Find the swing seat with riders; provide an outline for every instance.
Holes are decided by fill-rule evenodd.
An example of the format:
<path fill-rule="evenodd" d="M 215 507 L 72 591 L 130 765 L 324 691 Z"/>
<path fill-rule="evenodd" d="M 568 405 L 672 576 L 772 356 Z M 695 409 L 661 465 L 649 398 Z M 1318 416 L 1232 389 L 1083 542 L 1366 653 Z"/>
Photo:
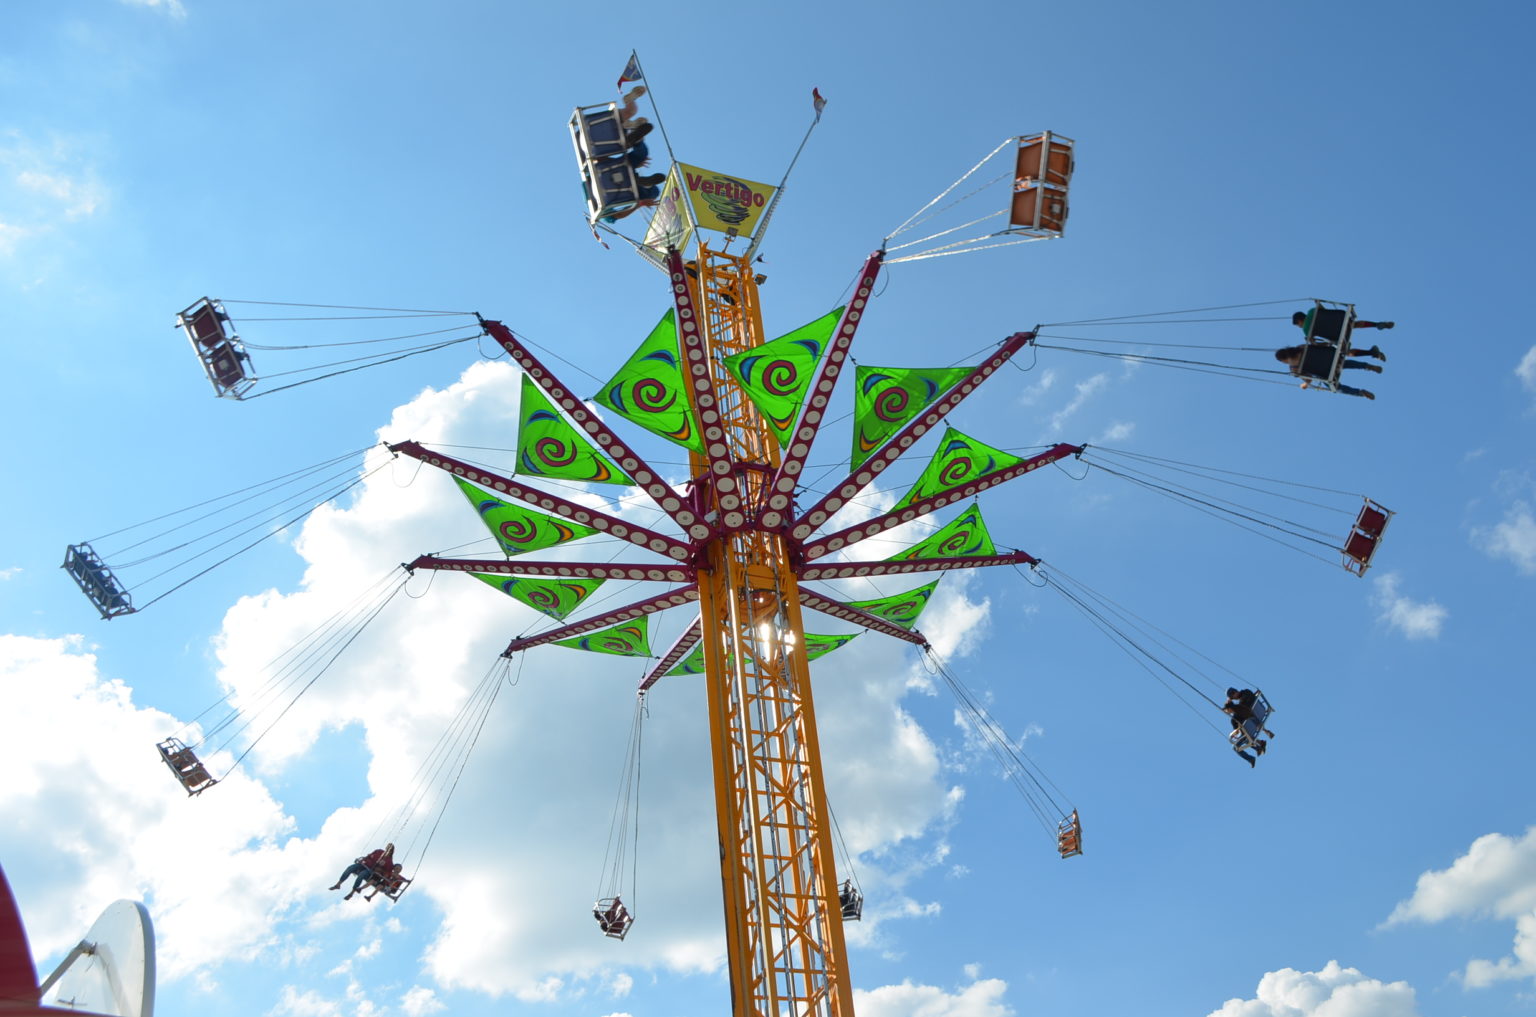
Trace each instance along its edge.
<path fill-rule="evenodd" d="M 1267 721 L 1272 712 L 1272 707 L 1262 691 L 1254 689 L 1255 700 L 1252 707 L 1252 715 L 1233 728 L 1228 739 L 1234 751 L 1241 753 L 1246 750 L 1258 751 L 1262 737 L 1267 731 Z"/>
<path fill-rule="evenodd" d="M 594 903 L 592 912 L 604 935 L 608 937 L 623 940 L 635 919 L 619 897 L 615 897 L 601 898 Z"/>

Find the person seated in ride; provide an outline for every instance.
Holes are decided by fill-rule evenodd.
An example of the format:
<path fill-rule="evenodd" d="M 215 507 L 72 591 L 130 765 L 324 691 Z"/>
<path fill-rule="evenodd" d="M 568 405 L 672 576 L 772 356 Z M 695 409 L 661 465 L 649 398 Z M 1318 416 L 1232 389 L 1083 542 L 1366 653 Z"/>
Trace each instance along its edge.
<path fill-rule="evenodd" d="M 1328 344 L 1311 343 L 1282 348 L 1275 352 L 1275 359 L 1287 365 L 1291 374 L 1302 378 L 1302 388 L 1308 388 L 1312 380 L 1328 380 L 1334 361 L 1334 347 Z M 1344 359 L 1340 369 L 1361 369 L 1381 374 L 1382 367 L 1358 360 Z M 1374 394 L 1366 390 L 1338 384 L 1335 389 L 1342 394 L 1362 397 L 1374 400 Z M 1374 345 L 1370 350 L 1360 352 L 1364 356 L 1371 356 L 1384 361 L 1386 355 Z M 1352 352 L 1345 346 L 1345 354 Z"/>
<path fill-rule="evenodd" d="M 1304 334 L 1311 336 L 1317 306 L 1310 310 L 1295 312 L 1292 317 L 1292 323 L 1303 330 Z M 1351 323 L 1351 328 L 1374 328 L 1379 330 L 1390 329 L 1395 326 L 1395 322 L 1388 321 L 1380 322 L 1362 320 L 1358 319 Z"/>
<path fill-rule="evenodd" d="M 620 898 L 615 897 L 605 911 L 594 906 L 593 913 L 599 923 L 601 931 L 607 934 L 622 931 L 627 914 Z"/>
<path fill-rule="evenodd" d="M 365 882 L 376 873 L 390 871 L 393 864 L 394 843 L 388 843 L 384 848 L 375 850 L 364 856 L 355 859 L 353 864 L 346 868 L 329 890 L 337 890 L 348 877 L 356 875 L 356 880 L 352 888 L 342 899 L 348 900 L 360 891 Z"/>
<path fill-rule="evenodd" d="M 366 894 L 363 899 L 370 902 L 382 891 L 386 896 L 392 898 L 396 897 L 404 885 L 403 868 L 402 863 L 395 863 L 387 869 L 378 874 L 370 882 L 374 892 L 370 894 Z"/>
<path fill-rule="evenodd" d="M 1233 742 L 1234 751 L 1252 767 L 1256 766 L 1256 757 L 1242 751 L 1242 746 L 1247 743 L 1253 746 L 1257 755 L 1263 755 L 1267 749 L 1267 741 L 1258 738 L 1260 730 L 1254 711 L 1258 696 L 1253 690 L 1229 688 L 1227 692 L 1227 701 L 1223 707 L 1224 712 L 1229 714 L 1233 730 L 1242 732 Z M 1266 728 L 1263 733 L 1269 733 Z"/>

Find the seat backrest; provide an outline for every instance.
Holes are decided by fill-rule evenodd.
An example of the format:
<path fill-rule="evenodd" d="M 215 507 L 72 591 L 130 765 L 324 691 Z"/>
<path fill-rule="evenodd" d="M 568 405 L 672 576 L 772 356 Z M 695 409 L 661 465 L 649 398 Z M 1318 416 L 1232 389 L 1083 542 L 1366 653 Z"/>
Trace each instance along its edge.
<path fill-rule="evenodd" d="M 1373 556 L 1378 541 L 1378 537 L 1365 533 L 1356 531 L 1351 534 L 1347 540 L 1343 552 L 1350 558 L 1362 564 L 1368 564 Z"/>
<path fill-rule="evenodd" d="M 1385 513 L 1367 504 L 1362 510 L 1356 524 L 1356 528 L 1371 536 L 1379 537 L 1386 526 L 1388 517 Z"/>

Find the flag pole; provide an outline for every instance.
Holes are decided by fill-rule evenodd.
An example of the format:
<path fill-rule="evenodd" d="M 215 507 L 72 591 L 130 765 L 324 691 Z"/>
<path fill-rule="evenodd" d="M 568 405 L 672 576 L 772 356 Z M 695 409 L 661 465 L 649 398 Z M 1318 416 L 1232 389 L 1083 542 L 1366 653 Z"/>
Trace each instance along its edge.
<path fill-rule="evenodd" d="M 813 121 L 804 135 L 781 180 L 745 253 L 746 260 L 749 264 L 762 240 L 778 202 L 782 196 L 786 183 L 813 131 L 820 121 L 822 113 L 826 105 L 826 100 L 819 94 L 819 89 L 813 88 L 813 102 L 815 113 Z"/>

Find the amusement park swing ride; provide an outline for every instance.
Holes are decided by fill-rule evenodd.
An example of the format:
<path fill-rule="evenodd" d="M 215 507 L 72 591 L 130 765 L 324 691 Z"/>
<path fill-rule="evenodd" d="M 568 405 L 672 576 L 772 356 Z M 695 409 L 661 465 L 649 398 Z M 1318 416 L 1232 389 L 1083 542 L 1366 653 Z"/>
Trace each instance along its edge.
<path fill-rule="evenodd" d="M 1026 351 L 1065 350 L 1240 377 L 1262 372 L 1236 364 L 1153 354 L 1159 344 L 1069 336 L 1073 328 L 1197 322 L 1229 307 L 1040 326 L 1005 337 L 973 364 L 930 368 L 855 366 L 852 456 L 845 476 L 816 491 L 806 481 L 808 458 L 829 417 L 833 393 L 886 264 L 1061 237 L 1067 217 L 1075 142 L 1050 132 L 1009 138 L 893 233 L 862 264 L 844 304 L 776 339 L 765 334 L 755 259 L 804 141 L 776 187 L 675 161 L 665 134 L 633 57 L 616 101 L 576 109 L 570 123 L 592 233 L 626 243 L 665 277 L 669 306 L 639 348 L 589 401 L 576 393 L 527 340 L 501 321 L 458 312 L 336 307 L 334 319 L 440 318 L 452 324 L 397 336 L 281 346 L 242 340 L 228 300 L 199 299 L 177 318 L 217 396 L 237 401 L 461 343 L 490 344 L 521 372 L 518 444 L 508 469 L 409 439 L 344 455 L 191 507 L 191 535 L 168 514 L 146 523 L 160 530 L 103 556 L 94 546 L 134 528 L 70 546 L 63 565 L 104 619 L 132 614 L 352 489 L 394 457 L 406 457 L 449 475 L 488 528 L 498 553 L 478 558 L 423 553 L 371 588 L 271 664 L 268 685 L 241 706 L 215 702 L 207 728 L 192 725 L 159 743 L 160 756 L 190 796 L 216 788 L 207 754 L 247 753 L 416 572 L 466 572 L 558 623 L 510 641 L 420 770 L 416 790 L 382 832 L 398 837 L 411 816 L 440 815 L 514 657 L 547 645 L 655 660 L 642 678 L 610 851 L 612 874 L 592 908 L 602 934 L 623 940 L 636 919 L 622 886 L 646 692 L 665 677 L 704 676 L 732 1008 L 737 1015 L 853 1014 L 843 922 L 860 918 L 863 894 L 851 874 L 840 873 L 821 763 L 809 663 L 869 630 L 918 646 L 963 706 L 967 717 L 1068 859 L 1084 851 L 1080 817 L 932 650 L 916 623 L 938 582 L 870 600 L 838 599 L 809 583 L 1020 565 L 1037 585 L 1051 586 L 1139 663 L 1222 709 L 1192 678 L 1221 688 L 1164 633 L 1026 551 L 998 549 L 982 519 L 979 494 L 1047 466 L 1079 463 L 1318 557 L 1323 549 L 1356 575 L 1368 569 L 1392 513 L 1356 496 L 1134 453 L 1067 443 L 1017 451 L 994 447 L 944 422 L 989 377 Z M 835 519 L 932 431 L 939 444 L 914 486 L 889 509 L 847 526 Z M 939 206 L 1001 155 L 1002 209 L 907 242 L 893 243 L 970 195 Z M 551 492 L 547 482 L 636 487 L 654 506 L 654 526 Z M 688 451 L 688 479 L 675 487 L 612 425 L 616 416 Z M 1332 343 L 1333 365 L 1315 387 L 1335 390 L 1353 318 L 1353 307 L 1315 300 L 1317 344 Z M 917 543 L 884 558 L 870 556 L 881 535 L 964 501 L 972 504 Z M 597 536 L 620 543 L 629 559 L 537 562 L 524 554 Z M 261 376 L 252 355 L 346 345 L 344 359 Z M 661 585 L 662 590 L 572 621 L 602 584 L 613 581 Z M 1349 527 L 1304 524 L 1273 499 L 1307 510 L 1334 496 L 1356 500 Z M 650 651 L 651 617 L 678 607 L 693 617 L 663 653 Z M 420 830 L 412 869 L 391 883 L 371 873 L 376 891 L 397 899 L 416 875 L 432 833 Z M 807 609 L 857 627 L 853 634 L 825 635 L 806 631 Z M 1259 733 L 1233 718 L 1232 747 L 1253 748 Z M 653 149 L 666 147 L 666 173 L 641 174 Z M 135 567 L 155 571 L 131 590 L 121 577 Z M 1257 729 L 1268 719 L 1269 701 L 1258 691 Z M 826 104 L 817 92 L 810 137 Z"/>

